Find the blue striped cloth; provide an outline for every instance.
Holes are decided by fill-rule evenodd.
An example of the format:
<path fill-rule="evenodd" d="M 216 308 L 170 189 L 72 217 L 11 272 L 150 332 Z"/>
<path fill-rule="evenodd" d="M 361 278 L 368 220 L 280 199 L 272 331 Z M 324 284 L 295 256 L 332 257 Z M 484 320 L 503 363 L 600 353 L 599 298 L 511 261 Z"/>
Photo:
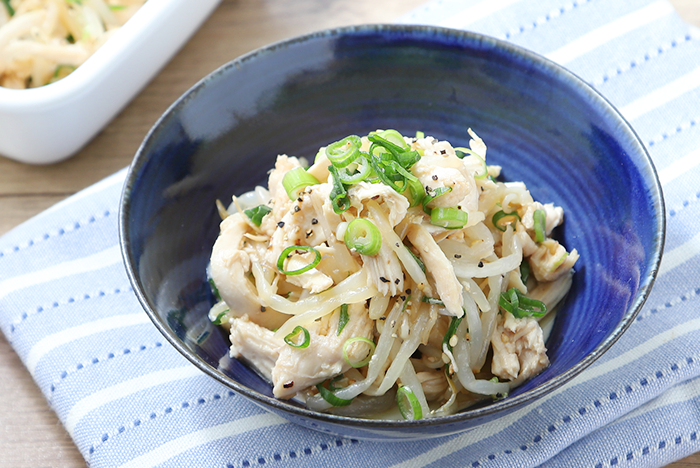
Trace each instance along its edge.
<path fill-rule="evenodd" d="M 339 438 L 303 429 L 264 412 L 198 371 L 165 342 L 146 317 L 129 286 L 118 248 L 117 213 L 124 170 L 64 201 L 0 238 L 0 326 L 91 467 L 151 467 L 350 466 L 383 467 L 391 466 L 556 467 L 661 466 L 700 449 L 700 306 L 700 79 L 700 34 L 682 22 L 666 0 L 443 0 L 429 3 L 399 21 L 434 24 L 479 31 L 530 48 L 572 69 L 610 99 L 631 122 L 651 152 L 663 185 L 669 214 L 666 251 L 656 285 L 638 319 L 606 355 L 569 384 L 529 406 L 465 434 L 419 442 L 383 444 Z"/>

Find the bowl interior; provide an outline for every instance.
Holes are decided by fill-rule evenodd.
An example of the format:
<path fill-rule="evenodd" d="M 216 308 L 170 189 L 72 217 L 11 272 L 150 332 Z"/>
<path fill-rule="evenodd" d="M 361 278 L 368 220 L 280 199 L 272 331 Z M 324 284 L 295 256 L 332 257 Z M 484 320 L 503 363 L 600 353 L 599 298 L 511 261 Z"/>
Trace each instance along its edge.
<path fill-rule="evenodd" d="M 624 330 L 643 303 L 657 268 L 663 242 L 663 210 L 660 189 L 648 156 L 629 126 L 607 102 L 569 72 L 521 49 L 475 34 L 430 27 L 364 26 L 322 32 L 276 44 L 235 60 L 204 79 L 173 105 L 149 134 L 132 165 L 124 193 L 121 222 L 123 248 L 135 289 L 154 322 L 176 347 L 209 374 L 258 401 L 306 414 L 291 403 L 272 400 L 270 386 L 247 367 L 227 358 L 228 342 L 224 332 L 210 325 L 205 315 L 214 300 L 205 282 L 205 270 L 220 221 L 214 203 L 263 185 L 278 153 L 312 158 L 319 147 L 353 133 L 364 134 L 378 128 L 394 128 L 409 136 L 418 130 L 461 146 L 468 144 L 467 128 L 473 128 L 488 144 L 488 163 L 503 166 L 502 179 L 525 182 L 536 200 L 563 206 L 566 220 L 556 235 L 569 250 L 575 248 L 581 253 L 571 293 L 558 315 L 548 345 L 551 365 L 541 374 L 513 391 L 507 399 L 451 417 L 453 421 L 484 416 L 542 394 L 571 378 L 604 351 Z"/>

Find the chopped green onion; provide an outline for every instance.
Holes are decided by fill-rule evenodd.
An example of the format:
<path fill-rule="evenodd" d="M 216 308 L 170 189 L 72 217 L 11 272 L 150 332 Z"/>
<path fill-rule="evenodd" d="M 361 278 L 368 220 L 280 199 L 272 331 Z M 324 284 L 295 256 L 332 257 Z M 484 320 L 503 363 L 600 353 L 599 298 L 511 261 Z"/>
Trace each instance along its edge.
<path fill-rule="evenodd" d="M 406 151 L 408 147 L 405 143 L 401 137 L 401 142 L 398 142 L 394 136 L 389 133 L 388 138 L 379 134 L 370 134 L 368 137 L 369 141 L 384 148 L 393 154 L 401 153 Z M 382 132 L 385 134 L 387 132 Z"/>
<path fill-rule="evenodd" d="M 426 206 L 433 200 L 443 195 L 452 191 L 452 187 L 439 187 L 435 189 L 427 192 L 422 201 L 423 210 L 426 214 L 430 215 L 432 210 Z"/>
<path fill-rule="evenodd" d="M 325 150 L 326 155 L 331 163 L 336 167 L 343 168 L 347 166 L 355 160 L 360 154 L 361 138 L 355 135 L 350 135 L 327 146 Z"/>
<path fill-rule="evenodd" d="M 221 297 L 217 286 L 212 278 L 208 278 L 208 282 L 217 301 L 221 301 Z"/>
<path fill-rule="evenodd" d="M 339 336 L 342 332 L 342 331 L 347 324 L 349 320 L 348 309 L 348 304 L 342 304 L 340 307 L 340 312 L 337 332 L 337 336 Z"/>
<path fill-rule="evenodd" d="M 330 390 L 325 387 L 320 383 L 315 386 L 324 400 L 333 406 L 338 407 L 351 405 L 352 400 L 344 399 L 338 397 Z"/>
<path fill-rule="evenodd" d="M 533 217 L 534 221 L 535 239 L 537 243 L 545 241 L 546 223 L 546 215 L 545 211 L 541 209 L 535 210 Z"/>
<path fill-rule="evenodd" d="M 123 5 L 110 5 L 109 8 L 113 11 L 118 11 L 123 10 L 127 8 L 127 6 Z"/>
<path fill-rule="evenodd" d="M 2 2 L 5 6 L 10 17 L 14 16 L 15 12 L 15 11 L 11 5 L 9 0 L 2 0 Z"/>
<path fill-rule="evenodd" d="M 340 214 L 349 209 L 351 205 L 350 199 L 346 189 L 341 180 L 338 169 L 332 165 L 328 167 L 333 183 L 333 187 L 329 195 L 333 209 L 336 214 Z"/>
<path fill-rule="evenodd" d="M 525 259 L 524 258 L 522 262 L 520 265 L 520 269 L 521 281 L 525 284 L 526 284 L 529 277 L 530 271 L 530 267 L 529 262 Z"/>
<path fill-rule="evenodd" d="M 284 337 L 285 343 L 292 347 L 297 348 L 303 349 L 308 347 L 310 343 L 310 335 L 309 331 L 305 328 L 301 326 L 296 326 L 293 331 Z M 301 335 L 303 336 L 303 340 L 299 343 L 299 337 Z"/>
<path fill-rule="evenodd" d="M 451 352 L 453 348 L 450 344 L 451 337 L 455 335 L 458 328 L 464 316 L 458 317 L 453 316 L 447 331 L 443 339 L 443 347 L 447 347 L 447 349 Z"/>
<path fill-rule="evenodd" d="M 375 342 L 363 337 L 357 336 L 347 340 L 343 346 L 343 357 L 346 362 L 351 366 L 355 368 L 360 368 L 368 364 L 376 347 Z M 369 348 L 366 356 L 363 360 L 354 363 L 350 361 L 350 359 L 347 354 L 348 348 L 354 344 L 359 342 L 367 344 Z"/>
<path fill-rule="evenodd" d="M 516 210 L 506 214 L 502 209 L 493 215 L 492 220 L 493 225 L 499 230 L 505 232 L 507 224 L 515 224 L 517 220 L 521 219 Z"/>
<path fill-rule="evenodd" d="M 408 386 L 402 386 L 397 389 L 396 399 L 398 407 L 404 419 L 413 420 L 422 419 L 423 415 L 421 405 L 413 391 Z"/>
<path fill-rule="evenodd" d="M 301 191 L 308 186 L 315 185 L 320 183 L 313 175 L 309 173 L 302 167 L 296 167 L 286 172 L 282 180 L 282 184 L 290 199 L 293 200 L 297 199 Z"/>
<path fill-rule="evenodd" d="M 414 259 L 418 264 L 423 273 L 426 273 L 426 268 L 424 263 L 421 258 L 414 253 L 411 249 L 406 246 L 405 246 L 408 251 L 412 256 Z"/>
<path fill-rule="evenodd" d="M 345 244 L 351 251 L 355 251 L 364 255 L 376 255 L 381 248 L 382 238 L 380 231 L 372 222 L 366 219 L 358 218 L 350 222 L 345 230 L 344 239 Z"/>
<path fill-rule="evenodd" d="M 338 390 L 344 387 L 336 387 L 334 384 L 339 381 L 344 379 L 346 377 L 342 374 L 340 374 L 328 381 L 328 387 L 331 391 L 335 391 Z"/>
<path fill-rule="evenodd" d="M 367 158 L 368 154 L 361 152 L 359 158 L 349 166 L 340 170 L 337 170 L 338 176 L 343 185 L 352 185 L 361 182 L 368 178 L 372 171 L 372 168 Z M 352 173 L 348 172 L 352 165 Z"/>
<path fill-rule="evenodd" d="M 440 207 L 432 209 L 430 219 L 431 224 L 448 229 L 458 229 L 464 227 L 468 220 L 468 214 L 460 209 L 451 207 L 445 208 Z"/>
<path fill-rule="evenodd" d="M 433 305 L 445 306 L 444 302 L 439 299 L 431 297 L 425 296 L 424 295 L 421 299 L 422 302 L 427 303 Z"/>
<path fill-rule="evenodd" d="M 402 135 L 397 130 L 391 129 L 386 130 L 378 133 L 378 135 L 386 140 L 391 142 L 405 150 L 411 148 L 405 141 Z"/>
<path fill-rule="evenodd" d="M 569 254 L 568 252 L 565 252 L 552 266 L 550 269 L 551 272 L 555 271 L 561 264 L 565 261 Z"/>
<path fill-rule="evenodd" d="M 422 203 L 426 194 L 422 184 L 418 180 L 408 179 L 408 187 L 410 198 L 410 207 L 417 206 Z"/>
<path fill-rule="evenodd" d="M 546 305 L 541 301 L 529 298 L 520 292 L 517 288 L 513 287 L 499 296 L 499 306 L 517 318 L 532 317 L 530 316 L 539 317 L 544 316 L 547 312 Z"/>
<path fill-rule="evenodd" d="M 230 311 L 230 309 L 226 309 L 226 310 L 218 314 L 214 321 L 212 323 L 215 325 L 221 325 L 223 317 Z"/>
<path fill-rule="evenodd" d="M 415 139 L 421 139 L 425 138 L 425 135 L 423 131 L 416 131 Z"/>
<path fill-rule="evenodd" d="M 250 219 L 252 223 L 259 227 L 261 224 L 263 217 L 272 211 L 272 210 L 269 206 L 262 204 L 250 209 L 244 210 L 244 214 Z"/>
<path fill-rule="evenodd" d="M 316 267 L 321 259 L 321 255 L 319 251 L 312 247 L 308 246 L 299 246 L 293 245 L 283 250 L 277 261 L 277 267 L 280 272 L 281 273 L 289 276 L 302 274 Z M 284 270 L 284 260 L 294 251 L 301 251 L 309 251 L 314 253 L 315 257 L 313 261 L 300 269 L 289 271 Z"/>
<path fill-rule="evenodd" d="M 67 76 L 74 71 L 76 67 L 72 65 L 57 65 L 52 76 L 49 80 L 49 84 L 57 81 Z"/>

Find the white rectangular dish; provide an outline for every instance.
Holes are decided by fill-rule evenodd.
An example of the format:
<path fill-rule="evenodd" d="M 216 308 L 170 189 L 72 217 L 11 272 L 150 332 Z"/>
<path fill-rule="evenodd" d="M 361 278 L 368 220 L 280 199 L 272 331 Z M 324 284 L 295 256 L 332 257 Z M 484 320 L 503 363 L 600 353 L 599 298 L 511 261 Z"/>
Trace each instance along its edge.
<path fill-rule="evenodd" d="M 48 86 L 17 90 L 0 87 L 0 155 L 30 164 L 47 164 L 57 162 L 73 155 L 94 137 L 139 91 L 170 59 L 222 0 L 148 0 L 131 19 L 124 24 L 110 39 L 70 75 Z"/>

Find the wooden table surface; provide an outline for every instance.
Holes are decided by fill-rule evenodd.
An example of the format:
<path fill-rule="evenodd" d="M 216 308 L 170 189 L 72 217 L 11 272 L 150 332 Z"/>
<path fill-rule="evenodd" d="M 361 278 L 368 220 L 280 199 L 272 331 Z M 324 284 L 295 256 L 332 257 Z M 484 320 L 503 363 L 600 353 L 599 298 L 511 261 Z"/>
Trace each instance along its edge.
<path fill-rule="evenodd" d="M 128 165 L 145 134 L 168 105 L 202 77 L 224 63 L 255 48 L 280 39 L 329 27 L 370 22 L 388 22 L 422 4 L 424 0 L 225 0 L 199 31 L 161 72 L 97 137 L 75 156 L 65 162 L 41 167 L 24 165 L 0 157 L 0 235 L 63 199 Z M 0 468 L 81 467 L 85 462 L 4 336 L 0 333 L 0 464 Z M 683 19 L 700 27 L 700 0 L 671 0 Z M 700 467 L 700 452 L 670 465 L 675 468 Z"/>

